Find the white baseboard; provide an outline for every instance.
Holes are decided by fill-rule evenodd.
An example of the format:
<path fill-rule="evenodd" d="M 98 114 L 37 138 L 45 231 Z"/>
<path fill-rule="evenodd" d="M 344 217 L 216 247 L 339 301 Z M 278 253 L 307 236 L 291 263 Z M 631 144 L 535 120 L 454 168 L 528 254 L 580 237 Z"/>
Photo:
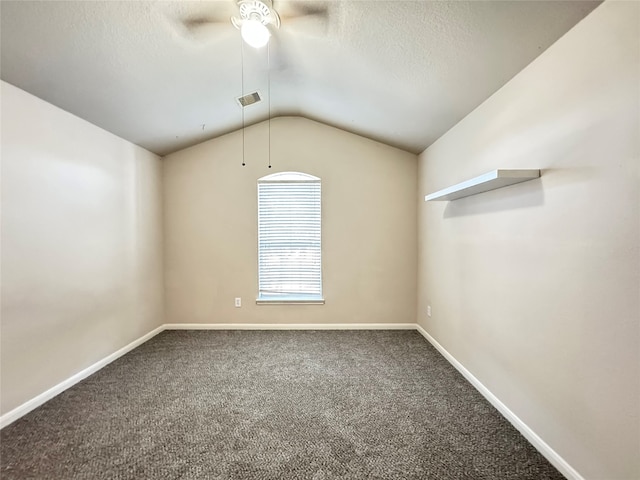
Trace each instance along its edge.
<path fill-rule="evenodd" d="M 505 405 L 452 355 L 419 325 L 416 325 L 416 329 L 429 342 L 478 390 L 513 426 L 557 469 L 570 480 L 585 480 L 582 476 L 554 450 L 545 442 L 527 425 Z"/>
<path fill-rule="evenodd" d="M 240 323 L 212 324 L 177 323 L 173 324 L 165 324 L 163 329 L 170 330 L 416 330 L 416 324 L 412 323 L 347 323 L 333 324 L 329 323 L 315 324 L 260 324 Z"/>
<path fill-rule="evenodd" d="M 160 326 L 104 358 L 35 397 L 3 415 L 0 418 L 0 429 L 10 424 L 79 382 L 140 345 L 164 330 L 164 326 Z"/>

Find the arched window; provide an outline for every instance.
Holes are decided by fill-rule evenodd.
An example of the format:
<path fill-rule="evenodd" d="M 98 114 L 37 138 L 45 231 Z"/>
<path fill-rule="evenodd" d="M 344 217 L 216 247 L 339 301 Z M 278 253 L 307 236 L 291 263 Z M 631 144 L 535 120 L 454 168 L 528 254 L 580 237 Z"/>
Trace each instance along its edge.
<path fill-rule="evenodd" d="M 258 180 L 258 302 L 281 302 L 322 303 L 321 234 L 321 182 L 319 178 L 307 174 L 295 172 L 282 172 L 263 177 Z"/>

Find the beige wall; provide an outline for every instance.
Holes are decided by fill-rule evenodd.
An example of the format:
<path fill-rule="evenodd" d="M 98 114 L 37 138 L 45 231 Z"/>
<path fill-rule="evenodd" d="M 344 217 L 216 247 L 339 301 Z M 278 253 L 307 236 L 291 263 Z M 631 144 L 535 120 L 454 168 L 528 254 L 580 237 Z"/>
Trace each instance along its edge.
<path fill-rule="evenodd" d="M 640 108 L 640 3 L 607 1 L 420 156 L 419 189 L 421 196 L 497 168 L 542 168 L 542 179 L 450 202 L 419 202 L 419 247 L 418 322 L 461 363 L 586 479 L 640 479 L 640 395 L 639 391 L 640 369 L 640 225 Z M 434 308 L 431 319 L 425 315 L 429 304 Z"/>
<path fill-rule="evenodd" d="M 264 123 L 245 129 L 247 167 L 242 167 L 242 133 L 236 132 L 170 155 L 163 160 L 164 169 L 166 300 L 167 323 L 415 323 L 417 233 L 416 226 L 417 159 L 415 155 L 303 118 L 283 117 L 271 121 L 272 170 L 267 168 L 268 126 Z M 256 305 L 257 283 L 257 178 L 280 171 L 299 171 L 320 177 L 322 181 L 323 249 L 323 277 L 325 305 Z M 243 307 L 234 309 L 234 297 L 242 297 Z"/>
<path fill-rule="evenodd" d="M 163 324 L 161 216 L 161 165 L 158 157 L 97 127 L 2 81 L 1 92 L 2 221 L 1 374 L 1 410 L 4 414 Z"/>

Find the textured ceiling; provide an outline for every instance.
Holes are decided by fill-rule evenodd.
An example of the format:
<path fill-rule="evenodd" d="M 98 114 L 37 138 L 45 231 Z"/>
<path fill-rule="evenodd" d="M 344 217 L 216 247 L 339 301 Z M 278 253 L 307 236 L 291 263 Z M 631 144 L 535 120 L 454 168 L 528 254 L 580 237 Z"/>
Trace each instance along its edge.
<path fill-rule="evenodd" d="M 238 10 L 234 1 L 0 1 L 1 31 L 1 75 L 2 79 L 134 143 L 162 155 L 242 127 L 242 111 L 234 97 L 258 89 L 266 100 L 244 109 L 246 125 L 276 115 L 302 115 L 418 154 L 510 79 L 598 5 L 599 1 L 295 1 L 275 0 L 274 5 L 283 17 L 281 29 L 276 32 L 268 50 L 241 49 L 240 35 L 227 19 Z M 294 19 L 288 16 L 310 10 L 327 13 Z M 203 17 L 221 21 L 213 26 L 198 23 Z"/>

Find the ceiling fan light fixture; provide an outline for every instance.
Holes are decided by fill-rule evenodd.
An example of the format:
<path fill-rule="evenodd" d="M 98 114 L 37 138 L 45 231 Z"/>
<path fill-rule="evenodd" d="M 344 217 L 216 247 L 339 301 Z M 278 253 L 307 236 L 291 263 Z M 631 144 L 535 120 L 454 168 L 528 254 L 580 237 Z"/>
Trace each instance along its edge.
<path fill-rule="evenodd" d="M 240 29 L 243 40 L 249 45 L 255 48 L 260 48 L 265 46 L 268 42 L 270 37 L 270 33 L 267 27 L 261 22 L 255 19 L 248 19 L 243 21 Z"/>

